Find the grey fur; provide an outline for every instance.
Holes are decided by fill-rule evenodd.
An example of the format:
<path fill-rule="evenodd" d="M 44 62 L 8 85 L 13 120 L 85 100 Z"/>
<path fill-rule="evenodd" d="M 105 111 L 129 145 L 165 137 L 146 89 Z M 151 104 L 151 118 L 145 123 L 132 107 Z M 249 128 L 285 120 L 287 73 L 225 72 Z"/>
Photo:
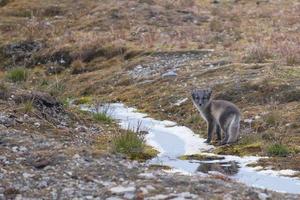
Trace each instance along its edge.
<path fill-rule="evenodd" d="M 221 129 L 224 135 L 224 139 L 221 142 L 222 145 L 227 144 L 233 143 L 237 141 L 239 136 L 240 123 L 241 115 L 239 109 L 232 103 L 227 101 L 221 100 L 211 100 L 211 96 L 212 92 L 211 89 L 204 90 L 198 89 L 200 90 L 192 90 L 192 100 L 195 106 L 200 113 L 203 119 L 207 122 L 208 130 L 208 136 L 206 142 L 210 143 L 212 138 L 212 134 L 215 132 L 217 135 L 217 140 L 221 140 Z"/>

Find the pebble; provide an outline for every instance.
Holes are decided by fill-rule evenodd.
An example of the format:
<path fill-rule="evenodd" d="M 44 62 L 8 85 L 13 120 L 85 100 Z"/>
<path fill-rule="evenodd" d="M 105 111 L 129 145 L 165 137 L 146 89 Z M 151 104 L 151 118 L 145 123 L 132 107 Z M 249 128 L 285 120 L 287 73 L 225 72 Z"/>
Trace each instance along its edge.
<path fill-rule="evenodd" d="M 111 188 L 110 191 L 115 194 L 117 194 L 129 192 L 133 192 L 137 189 L 133 186 L 126 186 L 128 187 L 122 186 L 118 186 Z"/>
<path fill-rule="evenodd" d="M 177 73 L 173 71 L 168 71 L 170 72 L 167 72 L 163 74 L 162 75 L 163 78 L 174 77 L 178 76 L 177 75 Z"/>
<path fill-rule="evenodd" d="M 38 128 L 39 128 L 41 124 L 39 122 L 35 122 L 34 125 L 35 126 Z"/>

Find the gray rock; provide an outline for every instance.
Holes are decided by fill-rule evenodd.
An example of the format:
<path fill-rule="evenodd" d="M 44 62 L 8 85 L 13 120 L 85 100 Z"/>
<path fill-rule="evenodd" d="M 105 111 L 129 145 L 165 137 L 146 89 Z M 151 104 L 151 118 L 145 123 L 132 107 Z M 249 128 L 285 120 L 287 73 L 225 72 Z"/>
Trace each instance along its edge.
<path fill-rule="evenodd" d="M 162 75 L 163 78 L 174 77 L 178 76 L 177 75 L 177 73 L 173 71 L 168 71 L 170 72 L 167 72 L 163 74 Z"/>
<path fill-rule="evenodd" d="M 51 67 L 47 68 L 47 74 L 51 75 L 52 74 L 59 74 L 65 70 L 65 67 L 61 66 L 49 66 Z"/>
<path fill-rule="evenodd" d="M 13 118 L 8 117 L 4 115 L 1 115 L 0 113 L 0 124 L 1 124 L 7 127 L 10 127 L 15 125 L 15 119 Z"/>

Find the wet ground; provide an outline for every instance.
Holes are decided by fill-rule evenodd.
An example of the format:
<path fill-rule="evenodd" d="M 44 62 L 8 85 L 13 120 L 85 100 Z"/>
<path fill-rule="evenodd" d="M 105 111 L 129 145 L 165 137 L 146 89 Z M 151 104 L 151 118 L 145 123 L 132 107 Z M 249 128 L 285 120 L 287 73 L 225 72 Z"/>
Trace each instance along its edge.
<path fill-rule="evenodd" d="M 142 113 L 136 112 L 135 108 L 128 108 L 123 104 L 117 103 L 115 104 L 109 104 L 109 110 L 107 114 L 119 121 L 120 126 L 125 129 L 129 128 L 134 129 L 139 126 L 139 130 L 147 131 L 148 133 L 146 137 L 148 144 L 152 146 L 160 152 L 157 157 L 149 161 L 149 164 L 153 164 L 166 165 L 171 167 L 170 172 L 179 172 L 190 175 L 195 173 L 216 174 L 222 174 L 251 186 L 268 189 L 276 191 L 299 194 L 300 192 L 300 179 L 281 176 L 279 171 L 267 170 L 256 171 L 257 168 L 247 167 L 248 164 L 256 162 L 259 158 L 254 156 L 242 157 L 229 155 L 219 156 L 208 153 L 215 147 L 204 143 L 205 140 L 196 135 L 188 128 L 184 126 L 178 126 L 175 122 L 167 121 L 161 121 L 153 119 Z M 220 157 L 215 159 L 204 159 L 200 160 L 190 159 L 179 159 L 183 155 L 198 154 L 203 152 L 209 156 Z M 93 108 L 83 106 L 82 109 L 93 111 Z M 294 173 L 291 169 L 290 173 Z"/>

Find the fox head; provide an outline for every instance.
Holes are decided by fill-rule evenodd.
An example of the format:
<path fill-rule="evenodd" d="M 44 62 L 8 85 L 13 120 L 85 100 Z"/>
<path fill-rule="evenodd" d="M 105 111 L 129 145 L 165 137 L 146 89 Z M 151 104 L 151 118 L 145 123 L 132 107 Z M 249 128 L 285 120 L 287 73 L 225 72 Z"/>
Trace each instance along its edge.
<path fill-rule="evenodd" d="M 193 90 L 191 94 L 193 102 L 198 106 L 200 107 L 204 107 L 209 101 L 211 97 L 212 91 L 211 89 L 205 89 L 207 90 L 200 89 L 196 89 L 198 90 Z"/>

